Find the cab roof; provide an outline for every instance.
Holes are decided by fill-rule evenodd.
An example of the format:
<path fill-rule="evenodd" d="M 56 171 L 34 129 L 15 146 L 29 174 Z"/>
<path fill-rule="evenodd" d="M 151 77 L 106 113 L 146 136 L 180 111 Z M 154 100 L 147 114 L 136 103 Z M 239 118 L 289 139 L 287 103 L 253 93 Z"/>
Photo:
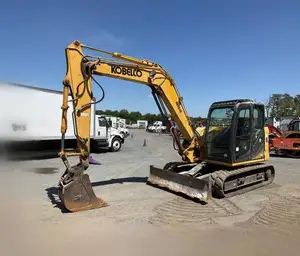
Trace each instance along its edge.
<path fill-rule="evenodd" d="M 233 107 L 238 104 L 243 103 L 247 103 L 259 105 L 263 105 L 262 103 L 258 103 L 253 100 L 249 99 L 234 99 L 232 100 L 221 101 L 217 101 L 213 103 L 212 102 L 211 108 L 222 107 L 227 107 L 225 106 Z"/>

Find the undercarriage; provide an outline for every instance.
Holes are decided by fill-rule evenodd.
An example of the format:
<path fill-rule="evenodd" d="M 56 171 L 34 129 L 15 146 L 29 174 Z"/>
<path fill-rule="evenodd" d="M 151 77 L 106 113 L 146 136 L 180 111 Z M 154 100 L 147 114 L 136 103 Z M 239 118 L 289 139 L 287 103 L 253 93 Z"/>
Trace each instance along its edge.
<path fill-rule="evenodd" d="M 148 183 L 174 192 L 179 193 L 202 202 L 207 203 L 211 197 L 215 197 L 219 198 L 230 197 L 247 192 L 254 189 L 271 184 L 273 182 L 275 175 L 275 169 L 273 165 L 262 163 L 244 167 L 227 167 L 204 163 L 200 163 L 188 164 L 180 162 L 173 162 L 165 165 L 164 169 L 160 169 L 150 165 L 150 174 L 148 179 Z"/>

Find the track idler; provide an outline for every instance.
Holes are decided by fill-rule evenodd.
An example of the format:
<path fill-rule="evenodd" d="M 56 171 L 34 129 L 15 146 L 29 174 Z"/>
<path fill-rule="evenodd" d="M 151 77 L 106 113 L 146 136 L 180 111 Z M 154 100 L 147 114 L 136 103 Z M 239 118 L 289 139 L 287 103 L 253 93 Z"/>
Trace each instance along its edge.
<path fill-rule="evenodd" d="M 72 212 L 76 212 L 105 207 L 110 205 L 107 202 L 100 198 L 96 197 L 91 184 L 90 179 L 88 174 L 83 174 L 82 166 L 78 165 L 79 166 L 72 167 L 71 170 L 66 170 L 59 183 L 58 190 L 58 194 L 60 199 L 68 211 Z"/>

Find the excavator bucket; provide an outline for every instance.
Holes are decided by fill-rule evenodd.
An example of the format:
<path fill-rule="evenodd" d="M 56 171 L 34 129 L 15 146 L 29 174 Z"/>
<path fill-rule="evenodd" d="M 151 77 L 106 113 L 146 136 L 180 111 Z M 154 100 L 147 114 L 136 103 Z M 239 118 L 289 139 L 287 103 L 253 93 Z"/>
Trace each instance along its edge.
<path fill-rule="evenodd" d="M 212 184 L 209 175 L 207 175 L 200 177 L 194 177 L 170 171 L 168 171 L 155 167 L 152 164 L 150 167 L 150 174 L 147 181 L 150 184 L 164 188 L 174 192 L 183 194 L 191 198 L 200 200 L 202 202 L 207 203 L 211 197 L 212 191 L 211 193 Z"/>
<path fill-rule="evenodd" d="M 69 211 L 74 212 L 83 211 L 98 208 L 109 206 L 107 202 L 100 198 L 97 198 L 94 192 L 88 175 L 84 174 L 73 178 L 67 185 L 60 184 L 58 193 L 59 197 L 65 206 Z"/>

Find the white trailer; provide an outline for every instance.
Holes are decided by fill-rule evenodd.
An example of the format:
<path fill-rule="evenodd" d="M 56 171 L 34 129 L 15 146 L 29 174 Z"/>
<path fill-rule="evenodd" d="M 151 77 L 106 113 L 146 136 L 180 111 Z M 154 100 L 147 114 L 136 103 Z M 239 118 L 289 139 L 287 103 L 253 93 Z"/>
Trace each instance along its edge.
<path fill-rule="evenodd" d="M 139 128 L 144 128 L 145 130 L 148 125 L 148 121 L 146 120 L 137 120 L 137 124 Z"/>
<path fill-rule="evenodd" d="M 61 91 L 52 90 L 36 87 L 29 86 L 10 83 L 1 83 L 0 88 L 2 98 L 0 102 L 1 106 L 0 115 L 0 142 L 23 141 L 53 141 L 61 139 L 61 123 L 62 111 L 61 109 L 63 97 Z M 96 115 L 95 105 L 91 106 L 91 126 L 90 135 L 92 148 L 100 148 L 107 147 L 112 151 L 119 151 L 124 141 L 124 136 L 118 130 L 110 127 L 104 116 Z M 65 140 L 75 140 L 74 129 L 72 117 L 73 107 L 70 101 L 67 117 L 68 119 L 68 128 L 65 136 Z"/>

